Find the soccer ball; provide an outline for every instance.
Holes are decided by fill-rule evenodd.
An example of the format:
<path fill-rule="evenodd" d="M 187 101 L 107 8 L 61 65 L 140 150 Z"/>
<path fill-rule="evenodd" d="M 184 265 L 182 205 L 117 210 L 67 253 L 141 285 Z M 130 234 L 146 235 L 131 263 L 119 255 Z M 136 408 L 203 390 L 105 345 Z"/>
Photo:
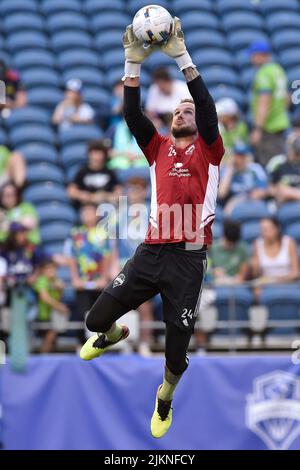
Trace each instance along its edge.
<path fill-rule="evenodd" d="M 173 23 L 173 19 L 170 13 L 164 8 L 158 5 L 149 5 L 140 9 L 135 15 L 133 21 L 133 32 L 138 39 L 148 44 L 159 44 L 167 41 L 172 33 Z"/>

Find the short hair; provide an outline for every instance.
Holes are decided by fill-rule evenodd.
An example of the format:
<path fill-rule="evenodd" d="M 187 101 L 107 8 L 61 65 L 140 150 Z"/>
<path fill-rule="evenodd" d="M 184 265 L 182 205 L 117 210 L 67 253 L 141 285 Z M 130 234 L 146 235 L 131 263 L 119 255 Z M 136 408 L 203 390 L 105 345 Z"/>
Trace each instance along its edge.
<path fill-rule="evenodd" d="M 180 104 L 187 103 L 195 104 L 193 99 L 189 98 L 183 98 L 180 102 Z"/>
<path fill-rule="evenodd" d="M 167 69 L 163 67 L 156 69 L 153 74 L 153 80 L 155 81 L 159 80 L 168 81 L 172 81 L 172 77 L 168 69 Z"/>
<path fill-rule="evenodd" d="M 128 179 L 126 183 L 127 186 L 133 185 L 140 186 L 144 189 L 146 189 L 148 186 L 148 182 L 145 178 L 139 177 L 132 177 Z"/>
<path fill-rule="evenodd" d="M 88 154 L 92 151 L 103 151 L 106 157 L 108 156 L 108 151 L 110 147 L 109 143 L 111 142 L 107 139 L 103 139 L 101 140 L 94 140 L 89 142 L 88 147 Z"/>
<path fill-rule="evenodd" d="M 224 235 L 224 238 L 230 242 L 235 243 L 239 241 L 240 239 L 240 223 L 230 219 L 228 219 L 224 221 L 223 231 Z"/>

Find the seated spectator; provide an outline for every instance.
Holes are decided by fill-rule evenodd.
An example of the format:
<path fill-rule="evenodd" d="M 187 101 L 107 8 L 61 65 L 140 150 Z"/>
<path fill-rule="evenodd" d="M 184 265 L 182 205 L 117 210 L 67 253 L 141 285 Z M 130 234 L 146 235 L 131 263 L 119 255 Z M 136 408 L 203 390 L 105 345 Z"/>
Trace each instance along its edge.
<path fill-rule="evenodd" d="M 240 239 L 240 225 L 236 222 L 228 219 L 225 220 L 223 229 L 224 233 L 223 237 L 212 245 L 210 252 L 210 257 L 212 280 L 218 284 L 235 284 L 244 282 L 246 280 L 248 273 L 248 259 L 249 259 L 247 247 Z"/>
<path fill-rule="evenodd" d="M 69 79 L 66 84 L 64 100 L 56 106 L 52 119 L 52 122 L 56 125 L 58 125 L 60 130 L 63 131 L 68 129 L 75 124 L 89 124 L 93 122 L 95 114 L 93 108 L 87 103 L 83 102 L 82 95 L 82 82 L 78 79 Z"/>
<path fill-rule="evenodd" d="M 104 141 L 91 141 L 88 147 L 88 162 L 78 172 L 75 177 L 74 182 L 69 185 L 68 189 L 68 193 L 70 197 L 77 205 L 87 203 L 99 204 L 103 202 L 116 202 L 121 192 L 121 188 L 119 185 L 114 171 L 107 168 L 108 152 L 108 148 Z"/>
<path fill-rule="evenodd" d="M 80 216 L 82 225 L 72 230 L 69 250 L 71 255 L 70 266 L 72 282 L 73 286 L 76 290 L 76 320 L 83 322 L 86 313 L 91 307 L 110 279 L 111 265 L 112 261 L 111 246 L 109 242 L 106 230 L 102 227 L 97 225 L 98 221 L 96 206 L 89 203 L 82 206 L 80 212 Z M 84 330 L 79 331 L 79 339 L 82 343 L 85 341 Z"/>
<path fill-rule="evenodd" d="M 254 242 L 253 256 L 251 261 L 252 275 L 257 280 L 258 284 L 285 283 L 296 281 L 299 277 L 299 262 L 296 242 L 290 237 L 282 234 L 279 222 L 274 218 L 266 218 L 261 221 L 261 237 Z"/>
<path fill-rule="evenodd" d="M 247 126 L 245 122 L 241 120 L 240 116 L 240 112 L 237 103 L 233 99 L 229 98 L 224 98 L 219 100 L 216 104 L 216 108 L 219 120 L 220 130 L 223 140 L 224 146 L 226 150 L 225 160 L 229 156 L 231 151 L 235 145 L 241 143 L 248 144 L 248 130 Z M 224 162 L 224 156 L 222 161 Z"/>
<path fill-rule="evenodd" d="M 234 148 L 230 159 L 227 163 L 221 170 L 221 176 L 219 188 L 219 202 L 224 208 L 225 213 L 229 215 L 236 204 L 237 204 L 248 199 L 262 199 L 267 196 L 268 190 L 267 176 L 261 165 L 252 161 L 249 147 L 243 144 L 237 144 Z"/>
<path fill-rule="evenodd" d="M 0 79 L 5 85 L 5 91 L 3 90 L 5 94 L 5 105 L 1 99 L 2 117 L 7 118 L 10 114 L 10 110 L 26 106 L 27 102 L 27 94 L 20 79 L 19 73 L 16 71 L 9 68 L 3 60 L 0 60 Z"/>
<path fill-rule="evenodd" d="M 17 187 L 12 183 L 9 182 L 4 184 L 0 191 L 0 242 L 5 241 L 9 233 L 9 226 L 11 222 L 18 222 L 25 226 L 28 231 L 28 239 L 31 243 L 36 245 L 40 243 L 40 237 L 38 225 L 38 215 L 33 205 L 21 199 L 21 194 Z"/>
<path fill-rule="evenodd" d="M 9 150 L 9 148 L 4 145 L 0 145 L 0 187 L 5 183 L 9 181 L 15 184 L 18 188 L 22 188 L 24 184 L 26 176 L 26 163 L 21 153 L 15 151 L 13 152 Z"/>
<path fill-rule="evenodd" d="M 287 156 L 285 159 L 278 163 L 271 173 L 270 177 L 271 179 L 271 184 L 269 190 L 270 195 L 275 198 L 276 202 L 280 204 L 290 201 L 300 201 L 300 136 L 296 137 L 292 134 L 288 140 L 288 147 Z"/>
<path fill-rule="evenodd" d="M 149 216 L 149 205 L 146 200 L 147 194 L 148 182 L 141 178 L 135 177 L 128 180 L 126 184 L 126 192 L 128 199 L 128 205 L 125 211 L 119 213 L 119 237 L 117 241 L 120 269 L 122 269 L 129 258 L 133 256 L 139 244 L 143 243 L 148 226 Z M 140 332 L 138 351 L 142 356 L 149 356 L 151 353 L 150 346 L 152 339 L 152 331 L 148 328 L 142 328 Z M 151 301 L 147 301 L 138 307 L 141 322 L 153 322 L 153 306 Z"/>
<path fill-rule="evenodd" d="M 48 353 L 52 351 L 55 344 L 55 341 L 58 333 L 64 331 L 66 321 L 70 313 L 68 308 L 61 300 L 63 288 L 63 284 L 57 277 L 56 264 L 50 259 L 44 261 L 39 267 L 39 274 L 33 286 L 38 296 L 38 313 L 37 318 L 41 323 L 43 322 L 52 323 L 51 328 L 47 330 L 41 330 L 43 338 L 41 349 L 41 353 Z"/>
<path fill-rule="evenodd" d="M 186 83 L 180 80 L 173 79 L 167 68 L 158 68 L 153 75 L 153 83 L 149 88 L 145 108 L 148 114 L 152 117 L 158 116 L 162 117 L 167 114 L 173 114 L 175 108 L 182 99 L 189 98 L 191 99 Z"/>

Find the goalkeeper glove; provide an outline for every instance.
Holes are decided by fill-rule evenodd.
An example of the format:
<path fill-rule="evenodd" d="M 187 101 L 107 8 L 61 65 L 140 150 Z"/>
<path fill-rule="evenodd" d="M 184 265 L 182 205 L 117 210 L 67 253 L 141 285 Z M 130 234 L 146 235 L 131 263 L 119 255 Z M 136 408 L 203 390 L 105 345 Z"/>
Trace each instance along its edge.
<path fill-rule="evenodd" d="M 132 78 L 140 76 L 141 63 L 157 48 L 152 45 L 143 46 L 145 45 L 140 41 L 137 38 L 134 34 L 132 25 L 128 25 L 125 32 L 123 36 L 123 44 L 125 52 L 125 68 L 124 77 L 122 78 L 123 82 L 127 77 Z"/>
<path fill-rule="evenodd" d="M 181 71 L 189 67 L 195 67 L 191 58 L 187 50 L 185 45 L 184 36 L 183 32 L 181 28 L 181 23 L 179 18 L 175 17 L 174 20 L 173 32 L 172 34 L 166 43 L 160 46 L 160 50 L 176 61 Z"/>

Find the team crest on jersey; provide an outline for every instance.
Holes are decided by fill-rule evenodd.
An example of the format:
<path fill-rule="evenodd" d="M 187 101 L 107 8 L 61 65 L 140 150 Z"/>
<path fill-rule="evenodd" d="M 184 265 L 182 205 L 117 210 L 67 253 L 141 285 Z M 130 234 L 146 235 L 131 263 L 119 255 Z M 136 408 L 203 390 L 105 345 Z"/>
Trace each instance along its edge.
<path fill-rule="evenodd" d="M 191 155 L 195 149 L 195 145 L 193 144 L 186 150 L 185 154 L 187 155 Z"/>
<path fill-rule="evenodd" d="M 121 286 L 125 281 L 125 275 L 121 273 L 121 274 L 118 275 L 113 282 L 113 288 Z"/>

